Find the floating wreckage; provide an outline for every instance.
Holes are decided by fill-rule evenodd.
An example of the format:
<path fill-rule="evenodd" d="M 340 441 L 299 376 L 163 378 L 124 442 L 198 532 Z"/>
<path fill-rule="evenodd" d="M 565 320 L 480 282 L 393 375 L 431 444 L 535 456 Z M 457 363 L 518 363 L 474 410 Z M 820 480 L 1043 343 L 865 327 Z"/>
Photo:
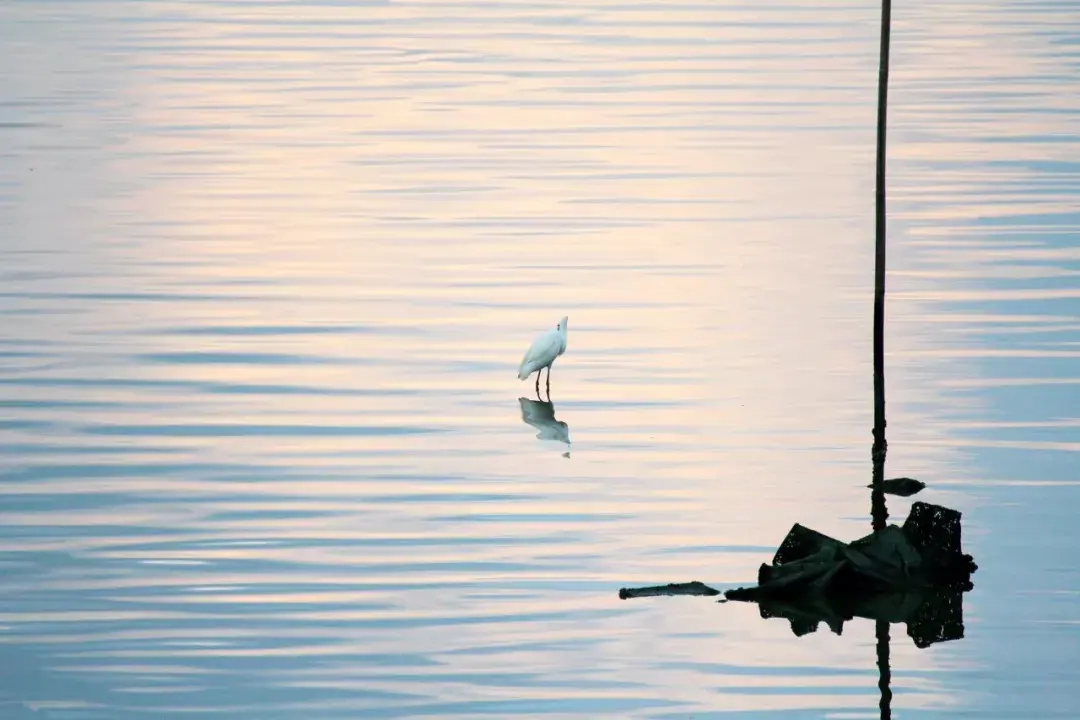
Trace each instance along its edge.
<path fill-rule="evenodd" d="M 788 619 L 796 636 L 814 632 L 823 621 L 837 634 L 842 634 L 843 622 L 858 617 L 908 625 L 908 633 L 919 647 L 963 637 L 962 593 L 972 589 L 971 575 L 978 569 L 971 556 L 961 552 L 961 515 L 957 510 L 915 501 L 903 526 L 889 525 L 851 543 L 844 543 L 796 523 L 789 532 L 770 563 L 760 565 L 757 586 L 724 591 L 724 600 L 757 602 L 762 618 L 781 617 Z M 662 595 L 720 595 L 720 591 L 698 582 L 620 590 L 620 599 Z"/>

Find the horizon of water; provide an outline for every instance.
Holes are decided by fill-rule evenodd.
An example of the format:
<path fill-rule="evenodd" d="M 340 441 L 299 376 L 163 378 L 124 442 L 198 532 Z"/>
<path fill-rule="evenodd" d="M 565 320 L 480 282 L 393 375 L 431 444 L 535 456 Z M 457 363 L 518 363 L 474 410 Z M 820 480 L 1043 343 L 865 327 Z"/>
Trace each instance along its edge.
<path fill-rule="evenodd" d="M 618 588 L 698 579 L 721 589 L 751 583 L 794 522 L 847 541 L 869 532 L 874 144 L 879 8 L 875 3 L 397 3 L 10 1 L 0 5 L 0 712 L 4 718 L 548 718 L 879 717 L 874 624 L 861 619 L 796 638 L 783 619 L 761 620 L 756 606 L 697 597 L 618 600 Z M 964 602 L 965 638 L 918 649 L 898 624 L 891 631 L 892 708 L 898 717 L 1067 718 L 1079 716 L 1078 441 L 1078 234 L 1080 14 L 1054 1 L 917 3 L 894 6 L 889 129 L 888 476 L 916 476 L 930 486 L 913 499 L 889 498 L 890 520 L 901 523 L 915 498 L 964 513 L 964 547 L 980 566 Z M 530 340 L 569 315 L 568 351 L 553 367 L 549 408 L 514 373 Z"/>

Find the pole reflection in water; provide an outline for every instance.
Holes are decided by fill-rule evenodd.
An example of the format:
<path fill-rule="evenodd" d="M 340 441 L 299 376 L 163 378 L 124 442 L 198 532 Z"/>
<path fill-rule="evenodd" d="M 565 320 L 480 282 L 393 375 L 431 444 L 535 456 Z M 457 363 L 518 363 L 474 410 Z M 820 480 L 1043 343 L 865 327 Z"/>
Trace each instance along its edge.
<path fill-rule="evenodd" d="M 888 516 L 883 485 L 884 479 L 884 463 L 886 452 L 884 420 L 882 415 L 882 425 L 874 430 L 875 443 L 872 452 L 873 463 L 871 493 L 871 509 L 872 527 L 874 531 L 884 530 Z M 881 720 L 891 719 L 891 708 L 892 692 L 890 687 L 891 679 L 890 654 L 890 621 L 878 619 L 876 623 L 875 633 L 876 637 L 877 664 L 879 672 L 878 686 L 880 693 L 879 709 Z"/>
<path fill-rule="evenodd" d="M 877 654 L 877 662 L 879 673 L 878 685 L 880 693 L 879 709 L 881 720 L 891 719 L 891 708 L 892 692 L 890 687 L 891 679 L 890 656 L 890 630 L 888 622 L 879 620 L 876 624 Z"/>

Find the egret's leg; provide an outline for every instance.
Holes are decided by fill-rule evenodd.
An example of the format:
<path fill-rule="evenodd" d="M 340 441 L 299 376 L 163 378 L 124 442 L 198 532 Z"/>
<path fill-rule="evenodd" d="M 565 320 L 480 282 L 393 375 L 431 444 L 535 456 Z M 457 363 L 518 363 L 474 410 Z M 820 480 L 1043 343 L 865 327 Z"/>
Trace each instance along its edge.
<path fill-rule="evenodd" d="M 540 397 L 540 392 L 539 388 L 540 378 L 543 369 L 541 368 L 537 373 L 535 388 L 537 394 L 538 400 Z"/>
<path fill-rule="evenodd" d="M 548 368 L 548 372 L 546 386 L 548 397 L 550 403 L 550 381 L 551 367 L 549 364 Z"/>

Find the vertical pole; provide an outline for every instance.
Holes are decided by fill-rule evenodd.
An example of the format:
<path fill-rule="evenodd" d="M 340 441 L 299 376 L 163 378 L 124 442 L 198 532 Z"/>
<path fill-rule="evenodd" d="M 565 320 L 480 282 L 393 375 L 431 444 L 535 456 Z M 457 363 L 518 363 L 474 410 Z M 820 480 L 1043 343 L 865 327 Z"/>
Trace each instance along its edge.
<path fill-rule="evenodd" d="M 884 337 L 884 312 L 886 257 L 886 132 L 891 14 L 891 0 L 882 0 L 877 117 L 876 176 L 876 216 L 875 279 L 873 343 L 874 369 L 874 422 L 872 512 L 873 526 L 875 530 L 884 528 L 888 516 L 882 486 L 887 445 L 885 434 Z M 879 711 L 881 720 L 889 720 L 891 716 L 891 703 L 890 630 L 888 621 L 878 621 L 876 625 L 877 653 L 880 698 Z"/>
<path fill-rule="evenodd" d="M 874 454 L 883 458 L 887 447 L 885 438 L 884 347 L 884 319 L 886 252 L 886 132 L 891 12 L 891 0 L 882 0 L 877 120 L 876 177 L 876 236 L 875 259 L 874 332 L 873 352 L 874 362 Z"/>

